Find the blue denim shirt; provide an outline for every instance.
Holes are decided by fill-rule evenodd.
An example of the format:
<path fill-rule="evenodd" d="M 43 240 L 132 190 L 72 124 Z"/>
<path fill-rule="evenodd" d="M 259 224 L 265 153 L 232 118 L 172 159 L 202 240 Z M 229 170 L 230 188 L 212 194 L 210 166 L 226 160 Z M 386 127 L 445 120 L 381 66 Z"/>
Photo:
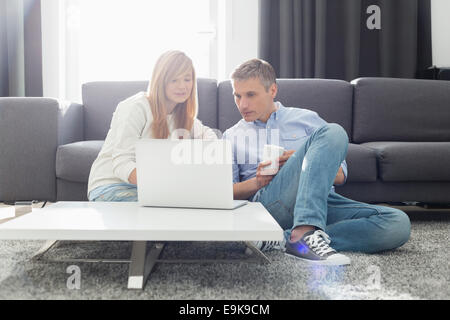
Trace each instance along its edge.
<path fill-rule="evenodd" d="M 298 150 L 308 137 L 317 129 L 328 123 L 315 112 L 307 109 L 284 107 L 280 102 L 276 102 L 277 110 L 271 114 L 267 122 L 265 123 L 258 120 L 250 122 L 241 119 L 236 125 L 225 131 L 222 138 L 230 140 L 233 150 L 233 183 L 243 182 L 256 176 L 257 164 L 262 161 L 263 151 L 264 144 L 273 144 L 281 146 L 288 150 Z M 345 176 L 345 183 L 348 174 L 346 161 L 344 160 L 341 165 Z M 249 199 L 254 201 L 258 194 Z"/>

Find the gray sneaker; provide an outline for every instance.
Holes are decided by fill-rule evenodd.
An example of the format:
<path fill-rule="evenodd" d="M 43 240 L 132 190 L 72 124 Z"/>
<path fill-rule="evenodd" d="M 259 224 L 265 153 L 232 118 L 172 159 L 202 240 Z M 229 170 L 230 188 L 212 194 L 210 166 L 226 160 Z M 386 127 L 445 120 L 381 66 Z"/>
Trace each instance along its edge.
<path fill-rule="evenodd" d="M 350 259 L 346 256 L 337 252 L 332 248 L 329 245 L 331 241 L 326 233 L 321 230 L 313 230 L 305 233 L 299 241 L 293 243 L 289 241 L 286 241 L 286 255 L 305 261 L 312 264 L 331 265 L 346 265 L 350 264 Z"/>

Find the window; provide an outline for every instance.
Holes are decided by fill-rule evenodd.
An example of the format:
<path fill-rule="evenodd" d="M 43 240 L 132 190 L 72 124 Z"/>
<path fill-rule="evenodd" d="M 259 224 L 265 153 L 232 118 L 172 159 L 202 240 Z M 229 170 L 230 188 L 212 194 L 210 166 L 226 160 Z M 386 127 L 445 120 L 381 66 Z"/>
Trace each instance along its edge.
<path fill-rule="evenodd" d="M 53 71 L 44 71 L 44 95 L 81 102 L 81 84 L 91 81 L 114 80 L 146 80 L 150 79 L 153 66 L 160 54 L 169 49 L 183 50 L 193 61 L 198 77 L 213 77 L 211 66 L 214 62 L 215 56 L 211 55 L 212 42 L 216 41 L 214 18 L 211 14 L 213 0 L 198 0 L 192 1 L 178 0 L 42 0 L 44 54 L 48 57 L 44 59 L 44 69 Z M 50 55 L 55 57 L 54 50 L 58 50 L 57 59 L 49 59 Z M 58 66 L 59 71 L 55 72 L 55 62 Z M 55 86 L 55 80 L 61 85 Z"/>
<path fill-rule="evenodd" d="M 209 24 L 209 0 L 197 0 L 193 1 L 179 0 L 86 0 L 79 2 L 79 36 L 80 80 L 84 82 L 104 79 L 113 80 L 126 80 L 149 79 L 153 64 L 161 53 L 170 49 L 179 49 L 186 52 L 194 61 L 198 75 L 205 77 L 209 75 L 209 37 L 201 32 L 207 29 Z"/>
<path fill-rule="evenodd" d="M 258 0 L 71 0 L 41 0 L 43 49 L 43 78 L 44 96 L 81 103 L 81 85 L 86 82 L 107 80 L 149 80 L 155 63 L 160 54 L 169 49 L 178 49 L 184 51 L 192 58 L 198 77 L 210 77 L 219 81 L 227 79 L 234 67 L 244 61 L 257 56 L 258 22 Z"/>

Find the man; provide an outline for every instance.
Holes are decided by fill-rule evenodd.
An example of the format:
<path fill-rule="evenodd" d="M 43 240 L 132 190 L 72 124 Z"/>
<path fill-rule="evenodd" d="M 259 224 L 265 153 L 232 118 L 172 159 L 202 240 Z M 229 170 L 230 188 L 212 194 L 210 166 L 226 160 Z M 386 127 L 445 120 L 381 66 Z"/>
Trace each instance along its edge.
<path fill-rule="evenodd" d="M 317 113 L 306 109 L 284 107 L 280 102 L 274 102 L 277 93 L 276 76 L 273 67 L 263 60 L 253 59 L 242 64 L 231 75 L 235 103 L 243 118 L 234 126 L 225 132 L 223 138 L 230 140 L 233 147 L 233 190 L 235 199 L 247 199 L 261 202 L 284 230 L 284 242 L 278 243 L 261 241 L 256 244 L 264 251 L 278 247 L 291 256 L 316 264 L 342 265 L 350 264 L 350 258 L 336 251 L 355 251 L 369 253 L 396 248 L 406 243 L 410 235 L 410 220 L 404 212 L 393 208 L 367 204 L 348 199 L 336 193 L 333 185 L 340 185 L 345 183 L 347 175 L 347 166 L 345 161 L 348 145 L 348 137 L 344 129 L 337 124 L 330 124 L 319 117 Z M 287 149 L 279 159 L 279 170 L 274 176 L 263 175 L 263 169 L 271 162 L 261 162 L 263 144 L 275 144 Z"/>

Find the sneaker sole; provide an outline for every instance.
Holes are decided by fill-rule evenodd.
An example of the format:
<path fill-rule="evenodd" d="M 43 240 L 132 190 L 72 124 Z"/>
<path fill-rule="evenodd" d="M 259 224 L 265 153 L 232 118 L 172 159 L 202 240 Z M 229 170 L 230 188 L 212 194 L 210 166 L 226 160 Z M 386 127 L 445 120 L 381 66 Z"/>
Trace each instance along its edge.
<path fill-rule="evenodd" d="M 346 265 L 350 265 L 351 261 L 347 258 L 345 261 L 335 260 L 313 260 L 301 258 L 297 256 L 287 253 L 284 254 L 287 256 L 305 262 L 309 264 L 318 265 L 326 265 L 333 266 Z"/>

